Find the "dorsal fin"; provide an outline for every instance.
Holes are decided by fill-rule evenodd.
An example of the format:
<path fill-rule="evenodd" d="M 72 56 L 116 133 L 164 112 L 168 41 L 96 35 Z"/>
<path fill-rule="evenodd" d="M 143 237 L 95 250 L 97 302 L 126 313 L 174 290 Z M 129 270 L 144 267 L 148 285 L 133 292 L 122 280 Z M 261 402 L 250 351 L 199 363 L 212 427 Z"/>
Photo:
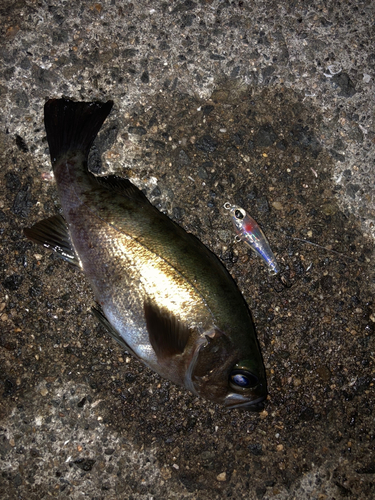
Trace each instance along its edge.
<path fill-rule="evenodd" d="M 98 176 L 94 178 L 102 188 L 103 187 L 111 191 L 111 192 L 115 192 L 130 199 L 138 202 L 149 203 L 146 197 L 140 189 L 127 179 L 114 175 L 108 176 Z"/>
<path fill-rule="evenodd" d="M 188 326 L 181 321 L 174 315 L 170 312 L 161 310 L 158 306 L 150 301 L 145 301 L 144 306 L 145 316 L 150 342 L 158 358 L 163 359 L 178 354 L 182 354 L 188 342 L 191 331 Z"/>
<path fill-rule="evenodd" d="M 68 227 L 64 218 L 60 215 L 55 215 L 37 223 L 30 228 L 25 228 L 24 231 L 25 236 L 31 240 L 51 250 L 56 253 L 62 258 L 71 264 L 81 268 L 81 262 L 75 251 L 70 238 Z"/>

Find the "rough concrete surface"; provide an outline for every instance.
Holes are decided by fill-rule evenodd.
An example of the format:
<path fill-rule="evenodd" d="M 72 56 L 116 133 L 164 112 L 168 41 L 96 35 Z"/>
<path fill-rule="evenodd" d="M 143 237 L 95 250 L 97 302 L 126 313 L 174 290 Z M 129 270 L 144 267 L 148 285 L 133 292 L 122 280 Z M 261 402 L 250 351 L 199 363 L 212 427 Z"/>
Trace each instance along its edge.
<path fill-rule="evenodd" d="M 0 495 L 3 500 L 48 498 L 75 499 L 213 499 L 217 498 L 304 499 L 375 498 L 374 367 L 374 237 L 375 233 L 374 148 L 375 9 L 373 1 L 233 1 L 205 0 L 128 2 L 124 0 L 83 1 L 5 0 L 1 1 L 0 134 L 0 231 L 1 235 L 0 324 Z M 113 98 L 115 105 L 90 155 L 93 172 L 114 172 L 132 179 L 157 207 L 198 237 L 221 258 L 237 282 L 251 308 L 267 371 L 269 398 L 264 412 L 257 414 L 221 408 L 196 397 L 153 374 L 115 344 L 89 312 L 94 298 L 81 273 L 24 238 L 22 229 L 59 211 L 43 124 L 43 104 L 48 98 L 61 96 L 87 100 Z M 234 235 L 224 202 L 242 205 L 263 227 L 282 267 L 281 278 L 273 277 L 243 243 L 233 243 Z"/>

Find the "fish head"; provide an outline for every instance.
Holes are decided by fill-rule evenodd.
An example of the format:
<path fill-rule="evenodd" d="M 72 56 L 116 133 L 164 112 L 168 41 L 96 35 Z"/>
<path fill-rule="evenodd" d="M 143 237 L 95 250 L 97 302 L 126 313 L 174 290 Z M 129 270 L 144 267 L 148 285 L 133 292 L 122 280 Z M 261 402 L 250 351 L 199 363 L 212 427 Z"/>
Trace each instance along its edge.
<path fill-rule="evenodd" d="M 264 401 L 267 396 L 267 387 L 263 362 L 258 349 L 251 353 L 244 352 L 234 346 L 229 336 L 216 329 L 205 336 L 206 342 L 202 343 L 197 349 L 192 361 L 189 375 L 193 392 L 216 403 L 222 404 L 229 408 L 239 408 L 254 411 L 261 411 L 264 407 Z"/>

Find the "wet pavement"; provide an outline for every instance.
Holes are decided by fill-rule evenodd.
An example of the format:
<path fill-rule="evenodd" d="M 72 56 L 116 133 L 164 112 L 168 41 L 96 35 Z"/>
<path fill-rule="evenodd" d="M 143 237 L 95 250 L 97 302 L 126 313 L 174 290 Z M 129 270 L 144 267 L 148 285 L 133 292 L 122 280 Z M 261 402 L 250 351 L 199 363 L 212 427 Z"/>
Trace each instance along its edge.
<path fill-rule="evenodd" d="M 1 7 L 0 132 L 0 247 L 0 488 L 3 498 L 142 499 L 187 498 L 311 499 L 370 498 L 375 497 L 374 370 L 375 286 L 374 263 L 375 208 L 374 187 L 374 10 L 371 1 L 349 5 L 290 2 L 119 2 L 3 2 Z M 82 100 L 113 99 L 115 104 L 89 156 L 93 172 L 115 172 L 140 186 L 154 205 L 203 241 L 223 261 L 243 293 L 251 309 L 267 372 L 269 396 L 265 410 L 259 414 L 225 409 L 198 398 L 154 374 L 118 346 L 92 317 L 93 295 L 79 271 L 23 238 L 23 228 L 58 212 L 59 206 L 50 166 L 43 121 L 43 105 L 47 98 L 63 96 Z M 224 203 L 240 204 L 262 227 L 281 266 L 280 276 L 273 276 L 244 243 L 235 243 L 231 221 Z"/>

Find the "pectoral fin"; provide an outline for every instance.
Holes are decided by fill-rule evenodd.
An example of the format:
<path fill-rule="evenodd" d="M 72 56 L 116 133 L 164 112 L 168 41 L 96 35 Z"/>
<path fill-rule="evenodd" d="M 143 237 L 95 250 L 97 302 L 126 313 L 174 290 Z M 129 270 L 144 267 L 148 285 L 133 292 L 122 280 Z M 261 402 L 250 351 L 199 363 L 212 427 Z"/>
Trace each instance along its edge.
<path fill-rule="evenodd" d="M 75 251 L 69 235 L 69 230 L 64 218 L 60 215 L 56 215 L 38 222 L 30 228 L 25 228 L 24 231 L 25 236 L 36 243 L 41 245 L 51 250 L 59 255 L 60 257 L 76 267 L 81 268 L 81 262 Z"/>
<path fill-rule="evenodd" d="M 161 359 L 173 356 L 173 355 L 182 354 L 188 342 L 191 331 L 188 326 L 181 321 L 168 311 L 163 311 L 155 304 L 147 300 L 144 304 L 144 309 L 147 328 L 149 335 L 150 342 L 158 358 Z"/>

